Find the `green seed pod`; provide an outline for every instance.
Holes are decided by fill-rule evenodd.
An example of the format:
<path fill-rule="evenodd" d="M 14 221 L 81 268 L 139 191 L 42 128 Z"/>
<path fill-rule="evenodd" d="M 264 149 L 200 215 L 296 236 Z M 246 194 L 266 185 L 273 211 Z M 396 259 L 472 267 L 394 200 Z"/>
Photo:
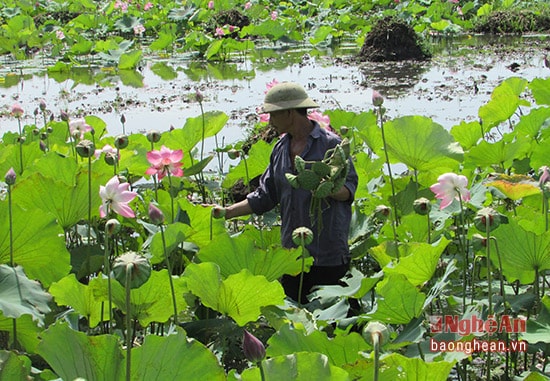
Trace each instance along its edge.
<path fill-rule="evenodd" d="M 78 155 L 84 158 L 88 158 L 94 155 L 95 151 L 95 146 L 93 142 L 89 140 L 81 140 L 76 146 L 76 151 Z"/>
<path fill-rule="evenodd" d="M 331 193 L 334 193 L 340 190 L 344 185 L 346 181 L 346 177 L 340 177 L 333 181 L 333 188 Z"/>
<path fill-rule="evenodd" d="M 486 228 L 490 232 L 497 228 L 501 222 L 501 215 L 493 209 L 489 207 L 486 207 L 479 210 L 474 218 L 474 224 L 477 229 L 482 232 L 486 232 Z"/>
<path fill-rule="evenodd" d="M 115 259 L 112 270 L 114 277 L 121 285 L 126 286 L 127 268 L 131 269 L 130 270 L 129 274 L 130 278 L 130 289 L 138 288 L 142 285 L 147 282 L 151 274 L 151 266 L 148 260 L 144 257 L 135 252 L 131 251 L 123 254 Z"/>
<path fill-rule="evenodd" d="M 298 174 L 297 179 L 298 183 L 301 189 L 302 188 L 308 190 L 315 190 L 319 185 L 321 179 L 320 178 L 316 173 L 311 170 L 305 170 Z"/>
<path fill-rule="evenodd" d="M 312 170 L 322 178 L 330 175 L 331 169 L 331 167 L 327 164 L 321 161 L 316 161 L 312 166 Z"/>
<path fill-rule="evenodd" d="M 314 234 L 313 233 L 309 228 L 305 227 L 299 227 L 295 229 L 294 229 L 292 233 L 292 239 L 294 244 L 298 245 L 302 245 L 302 241 L 304 245 L 308 245 L 312 243 Z"/>
<path fill-rule="evenodd" d="M 315 190 L 312 195 L 317 198 L 325 198 L 329 196 L 332 192 L 334 185 L 331 181 L 324 181 L 319 184 L 319 185 Z"/>
<path fill-rule="evenodd" d="M 285 173 L 285 176 L 286 178 L 293 188 L 299 188 L 298 180 L 296 175 L 289 173 Z"/>
<path fill-rule="evenodd" d="M 413 202 L 413 208 L 416 213 L 420 215 L 428 215 L 431 209 L 431 205 L 430 201 L 426 198 L 425 197 L 421 197 Z"/>
<path fill-rule="evenodd" d="M 362 332 L 363 337 L 370 345 L 374 345 L 374 335 L 378 335 L 379 340 L 378 340 L 380 347 L 386 343 L 390 340 L 390 333 L 387 327 L 383 324 L 377 321 L 370 321 L 365 327 Z"/>
<path fill-rule="evenodd" d="M 305 170 L 305 160 L 301 157 L 297 155 L 295 158 L 294 163 L 296 171 L 299 173 Z"/>

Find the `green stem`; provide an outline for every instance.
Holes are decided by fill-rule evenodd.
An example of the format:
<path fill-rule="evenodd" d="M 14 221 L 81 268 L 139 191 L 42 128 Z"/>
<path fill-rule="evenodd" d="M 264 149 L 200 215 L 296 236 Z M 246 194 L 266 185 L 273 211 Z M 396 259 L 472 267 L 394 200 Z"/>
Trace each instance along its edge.
<path fill-rule="evenodd" d="M 457 229 L 457 232 L 464 260 L 463 273 L 463 312 L 465 312 L 466 308 L 467 279 L 469 260 L 468 255 L 468 251 L 466 246 L 464 230 L 465 230 L 464 225 L 464 209 L 462 197 L 459 192 L 460 216 L 460 223 L 462 230 Z"/>
<path fill-rule="evenodd" d="M 132 322 L 131 313 L 131 290 L 130 285 L 132 274 L 132 264 L 128 264 L 126 267 L 126 278 L 125 282 L 126 300 L 126 355 L 126 380 L 129 381 L 131 380 L 131 358 L 132 340 L 133 334 L 131 331 L 131 320 Z"/>
<path fill-rule="evenodd" d="M 431 243 L 431 229 L 430 216 L 429 211 L 426 216 L 427 216 L 427 229 L 428 239 L 428 243 Z"/>
<path fill-rule="evenodd" d="M 173 283 L 172 272 L 172 268 L 166 248 L 166 244 L 164 230 L 162 225 L 160 225 L 161 236 L 162 240 L 165 259 L 168 273 L 169 277 L 169 282 L 171 291 L 173 308 L 174 310 L 174 324 L 176 325 L 178 324 L 178 320 L 177 315 L 178 315 L 176 299 L 174 286 Z"/>
<path fill-rule="evenodd" d="M 486 247 L 487 269 L 488 291 L 488 314 L 489 316 L 493 315 L 492 296 L 492 276 L 491 271 L 490 248 L 490 241 L 491 243 L 490 236 L 490 225 L 489 227 L 490 221 L 488 217 L 486 220 L 486 243 L 487 241 Z"/>
<path fill-rule="evenodd" d="M 87 236 L 88 234 L 87 244 L 90 245 L 91 243 L 91 224 L 92 218 L 91 220 L 92 206 L 92 178 L 91 174 L 92 170 L 92 166 L 91 157 L 88 157 L 88 225 Z"/>
<path fill-rule="evenodd" d="M 543 193 L 543 213 L 545 217 L 545 231 L 547 231 L 549 230 L 549 226 L 548 207 L 549 207 L 548 203 L 548 199 Z"/>
<path fill-rule="evenodd" d="M 304 239 L 302 236 L 301 241 L 302 252 L 301 259 L 301 268 L 299 284 L 298 295 L 298 303 L 299 307 L 302 307 L 301 299 L 302 293 L 303 283 L 305 264 L 305 255 L 304 251 L 306 250 L 305 245 Z"/>
<path fill-rule="evenodd" d="M 247 190 L 249 190 L 250 184 L 249 172 L 246 158 L 244 153 L 243 151 L 241 156 L 245 167 L 246 182 L 247 186 Z"/>
<path fill-rule="evenodd" d="M 9 233 L 10 255 L 10 265 L 13 269 L 16 280 L 19 284 L 17 274 L 15 269 L 15 265 L 13 255 L 13 227 L 12 196 L 12 192 L 11 185 L 8 184 L 8 203 L 9 225 Z M 13 320 L 13 346 L 16 350 L 18 348 L 17 341 L 17 323 L 15 317 Z M 23 300 L 22 296 L 20 300 Z M 19 293 L 20 290 L 18 286 Z"/>
<path fill-rule="evenodd" d="M 110 260 L 109 241 L 109 237 L 105 235 L 105 239 L 104 264 L 104 272 L 107 277 L 108 289 L 108 302 L 109 318 L 107 327 L 109 335 L 112 331 L 112 287 L 110 273 L 111 272 L 110 267 Z"/>
<path fill-rule="evenodd" d="M 379 377 L 379 350 L 380 352 L 379 344 L 380 334 L 376 331 L 372 336 L 374 351 L 374 364 L 373 362 L 374 368 L 374 374 L 373 379 L 374 381 L 378 381 Z"/>
<path fill-rule="evenodd" d="M 172 185 L 171 176 L 169 172 L 168 172 L 167 176 L 169 181 L 169 191 L 171 202 L 171 222 L 173 223 L 175 218 L 174 211 L 174 197 L 172 193 Z"/>
<path fill-rule="evenodd" d="M 260 368 L 261 381 L 265 381 L 266 377 L 265 379 L 265 372 L 262 365 L 262 364 L 261 360 L 258 364 L 259 370 Z"/>
<path fill-rule="evenodd" d="M 503 271 L 502 262 L 498 246 L 498 242 L 496 238 L 496 237 L 491 236 L 491 240 L 495 241 L 494 242 L 499 265 L 499 271 L 500 289 L 501 295 L 502 295 L 504 308 L 506 308 L 506 301 L 504 285 Z"/>

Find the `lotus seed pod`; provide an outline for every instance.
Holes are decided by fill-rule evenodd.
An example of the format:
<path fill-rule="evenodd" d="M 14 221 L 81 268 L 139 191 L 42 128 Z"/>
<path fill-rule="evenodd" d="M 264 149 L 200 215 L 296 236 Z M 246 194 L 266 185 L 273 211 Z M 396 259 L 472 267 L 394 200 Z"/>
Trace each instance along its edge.
<path fill-rule="evenodd" d="M 233 160 L 239 158 L 240 156 L 240 151 L 239 151 L 235 149 L 231 149 L 226 153 L 228 153 L 228 157 Z"/>
<path fill-rule="evenodd" d="M 301 157 L 297 155 L 295 158 L 294 163 L 296 171 L 299 173 L 305 170 L 305 160 Z"/>
<path fill-rule="evenodd" d="M 38 136 L 40 133 L 39 129 L 35 128 L 32 130 L 32 134 L 35 136 Z"/>
<path fill-rule="evenodd" d="M 115 165 L 115 164 L 117 161 L 117 154 L 114 152 L 106 152 L 104 158 L 105 162 L 109 165 Z"/>
<path fill-rule="evenodd" d="M 249 331 L 244 330 L 243 343 L 243 351 L 245 356 L 247 360 L 253 363 L 257 363 L 263 360 L 266 354 L 265 347 L 262 342 L 253 335 L 248 332 Z"/>
<path fill-rule="evenodd" d="M 226 214 L 226 208 L 221 207 L 219 206 L 215 206 L 217 207 L 213 207 L 211 213 L 213 218 L 217 219 L 224 218 Z"/>
<path fill-rule="evenodd" d="M 160 131 L 156 130 L 151 130 L 147 132 L 146 136 L 148 141 L 152 143 L 156 143 L 156 142 L 160 141 L 161 135 Z"/>
<path fill-rule="evenodd" d="M 334 186 L 333 182 L 329 181 L 323 181 L 323 182 L 319 184 L 319 186 L 315 189 L 313 193 L 313 197 L 320 198 L 325 198 L 329 196 L 332 192 Z"/>
<path fill-rule="evenodd" d="M 331 171 L 331 167 L 328 164 L 321 161 L 316 161 L 312 166 L 312 170 L 322 178 L 330 175 Z"/>
<path fill-rule="evenodd" d="M 479 210 L 474 218 L 474 225 L 479 231 L 484 232 L 488 231 L 490 232 L 497 228 L 500 224 L 501 220 L 501 215 L 493 209 L 489 207 L 486 207 Z"/>
<path fill-rule="evenodd" d="M 114 144 L 117 149 L 123 149 L 127 147 L 129 143 L 129 140 L 127 135 L 118 135 L 115 139 Z"/>
<path fill-rule="evenodd" d="M 53 129 L 50 125 L 48 128 L 47 126 L 46 132 L 49 134 L 53 133 Z"/>
<path fill-rule="evenodd" d="M 380 221 L 385 221 L 389 216 L 391 212 L 391 210 L 388 206 L 382 205 L 378 205 L 375 209 L 373 213 L 374 217 Z"/>
<path fill-rule="evenodd" d="M 82 140 L 77 144 L 76 149 L 78 155 L 84 158 L 88 158 L 94 155 L 95 153 L 95 146 L 93 142 L 89 140 Z"/>
<path fill-rule="evenodd" d="M 105 227 L 105 231 L 107 235 L 111 236 L 118 233 L 121 229 L 121 225 L 119 221 L 116 219 L 110 219 L 106 222 Z"/>
<path fill-rule="evenodd" d="M 345 126 L 341 126 L 340 129 L 340 134 L 344 136 L 348 134 L 349 132 L 349 127 Z"/>
<path fill-rule="evenodd" d="M 26 140 L 26 137 L 24 136 L 20 136 L 17 138 L 17 142 L 21 144 L 24 144 Z"/>
<path fill-rule="evenodd" d="M 148 280 L 151 274 L 151 266 L 148 260 L 144 257 L 135 252 L 131 251 L 123 254 L 115 259 L 112 270 L 114 277 L 121 285 L 125 286 L 127 278 L 127 269 L 129 269 L 128 275 L 130 276 L 129 284 L 131 289 L 138 288 Z"/>
<path fill-rule="evenodd" d="M 476 233 L 472 235 L 472 246 L 475 251 L 484 250 L 486 250 L 485 249 L 487 245 L 487 238 L 480 234 Z"/>
<path fill-rule="evenodd" d="M 363 337 L 370 345 L 374 345 L 374 336 L 378 335 L 379 341 L 378 341 L 380 346 L 384 345 L 385 343 L 389 342 L 390 338 L 390 333 L 387 327 L 383 324 L 377 321 L 370 321 L 365 327 L 362 332 Z"/>
<path fill-rule="evenodd" d="M 421 197 L 413 202 L 413 208 L 416 213 L 420 215 L 428 215 L 431 210 L 431 204 L 429 200 L 427 198 Z"/>
<path fill-rule="evenodd" d="M 306 227 L 297 227 L 292 233 L 292 237 L 293 243 L 300 246 L 303 242 L 304 245 L 308 245 L 312 243 L 314 236 L 313 232 L 308 228 Z"/>
<path fill-rule="evenodd" d="M 314 190 L 319 186 L 320 182 L 320 178 L 316 173 L 311 170 L 306 169 L 298 174 L 297 176 L 297 180 L 300 187 L 307 190 Z"/>

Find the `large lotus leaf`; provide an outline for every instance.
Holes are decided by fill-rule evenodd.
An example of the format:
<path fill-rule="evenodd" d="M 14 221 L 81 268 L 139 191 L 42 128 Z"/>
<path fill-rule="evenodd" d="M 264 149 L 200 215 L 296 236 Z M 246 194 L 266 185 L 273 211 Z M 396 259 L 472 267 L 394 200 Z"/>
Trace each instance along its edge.
<path fill-rule="evenodd" d="M 21 266 L 12 267 L 5 265 L 0 265 L 0 309 L 5 317 L 17 318 L 25 314 L 31 315 L 40 325 L 44 324 L 44 315 L 50 311 L 48 304 L 51 300 L 51 296 L 43 290 L 39 282 L 28 279 Z"/>
<path fill-rule="evenodd" d="M 12 144 L 7 146 L 2 146 L 0 153 L 0 173 L 2 176 L 12 167 L 19 177 L 22 178 L 20 171 L 21 161 L 20 159 L 19 144 Z M 36 145 L 31 146 L 27 143 L 22 145 L 23 153 L 23 176 L 26 176 L 25 170 L 31 166 L 35 160 L 40 158 L 43 154 Z"/>
<path fill-rule="evenodd" d="M 306 381 L 314 380 L 319 381 L 349 381 L 350 378 L 347 372 L 343 369 L 330 364 L 326 355 L 320 353 L 308 352 L 300 352 L 284 356 L 279 356 L 271 358 L 262 362 L 262 366 L 265 373 L 265 380 L 283 380 Z M 240 379 L 244 381 L 256 381 L 261 379 L 259 367 L 254 367 L 245 370 L 241 375 Z"/>
<path fill-rule="evenodd" d="M 70 269 L 70 261 L 69 254 L 65 246 L 63 230 L 56 223 L 52 216 L 38 209 L 33 210 L 32 214 L 16 205 L 13 206 L 13 255 L 15 263 L 22 266 L 29 278 L 40 280 L 45 287 L 69 273 Z M 8 208 L 5 202 L 0 205 L 0 263 L 10 263 L 10 249 Z"/>
<path fill-rule="evenodd" d="M 508 198 L 515 201 L 532 195 L 540 194 L 541 190 L 537 182 L 532 178 L 526 175 L 516 174 L 512 175 L 498 174 L 485 182 L 485 186 L 496 188 Z"/>
<path fill-rule="evenodd" d="M 42 339 L 37 349 L 38 354 L 43 357 L 61 379 L 66 380 L 84 379 L 89 380 L 118 380 L 123 379 L 121 369 L 124 365 L 124 358 L 119 343 L 119 337 L 111 335 L 88 336 L 84 333 L 73 330 L 65 323 L 59 322 L 52 325 L 41 334 Z"/>
<path fill-rule="evenodd" d="M 358 184 L 355 196 L 356 199 L 371 198 L 372 194 L 369 184 L 375 179 L 379 178 L 383 172 L 383 169 L 385 162 L 382 157 L 373 159 L 365 152 L 356 153 L 354 164 L 358 177 Z"/>
<path fill-rule="evenodd" d="M 185 233 L 184 235 L 185 225 L 182 223 L 176 222 L 163 228 L 164 232 L 160 231 L 154 234 L 151 241 L 150 250 L 152 256 L 150 260 L 152 264 L 157 264 L 165 261 L 166 255 L 168 255 L 179 245 L 185 241 Z"/>
<path fill-rule="evenodd" d="M 214 262 L 219 266 L 221 275 L 225 278 L 232 274 L 238 273 L 244 269 L 248 269 L 253 275 L 263 275 L 270 281 L 275 280 L 284 274 L 297 275 L 301 270 L 302 262 L 300 258 L 302 253 L 301 249 L 287 249 L 280 247 L 273 247 L 268 250 L 263 250 L 256 247 L 253 239 L 247 235 L 239 235 L 231 238 L 228 233 L 216 237 L 209 245 L 202 247 L 198 255 L 199 259 L 203 262 Z M 310 257 L 306 259 L 308 269 L 312 263 L 314 258 Z"/>
<path fill-rule="evenodd" d="M 178 205 L 181 210 L 184 211 L 189 219 L 189 223 L 183 225 L 183 231 L 186 241 L 192 242 L 200 247 L 205 246 L 218 235 L 223 233 L 225 230 L 224 219 L 213 219 L 211 216 L 211 208 L 194 204 L 185 198 L 178 199 Z"/>
<path fill-rule="evenodd" d="M 532 139 L 536 139 L 540 133 L 542 128 L 547 128 L 550 123 L 550 107 L 541 107 L 536 109 L 532 109 L 529 114 L 523 115 L 518 123 L 514 128 L 514 131 L 518 134 Z"/>
<path fill-rule="evenodd" d="M 16 319 L 17 339 L 18 343 L 29 353 L 35 353 L 39 341 L 38 336 L 42 329 L 38 327 L 36 323 L 31 315 L 25 314 Z M 12 344 L 13 338 L 12 332 L 14 319 L 5 317 L 0 310 L 0 331 L 10 332 L 10 344 Z"/>
<path fill-rule="evenodd" d="M 482 121 L 484 129 L 487 132 L 490 128 L 494 127 L 507 120 L 512 116 L 520 104 L 520 100 L 519 96 L 523 91 L 527 84 L 527 80 L 515 77 L 511 77 L 504 81 L 494 89 L 489 102 L 479 108 L 478 114 Z"/>
<path fill-rule="evenodd" d="M 399 261 L 394 266 L 384 266 L 384 273 L 389 274 L 401 274 L 405 276 L 411 284 L 417 286 L 421 285 L 431 279 L 434 273 L 443 250 L 447 247 L 449 241 L 445 239 L 441 239 L 440 241 L 433 245 L 425 243 L 411 243 L 403 245 L 407 248 L 407 253 L 400 257 Z"/>
<path fill-rule="evenodd" d="M 14 352 L 10 351 L 0 350 L 0 380 L 21 381 L 25 381 L 31 379 L 30 374 L 31 368 L 31 364 L 30 359 L 24 356 L 18 355 Z"/>
<path fill-rule="evenodd" d="M 330 339 L 325 332 L 317 330 L 308 335 L 303 329 L 293 328 L 290 324 L 286 324 L 275 333 L 268 341 L 267 353 L 268 357 L 272 357 L 288 355 L 299 352 L 315 352 L 325 354 L 328 358 L 332 365 L 339 366 L 346 364 L 351 364 L 362 358 L 361 352 L 371 350 L 371 348 L 362 337 L 359 333 L 353 332 L 346 334 L 340 334 Z"/>
<path fill-rule="evenodd" d="M 209 262 L 188 265 L 184 274 L 189 290 L 195 295 L 199 297 L 204 305 L 231 317 L 241 326 L 251 321 L 255 321 L 260 316 L 262 307 L 282 304 L 284 299 L 284 292 L 279 282 L 275 281 L 270 282 L 263 276 L 255 276 L 245 269 L 237 274 L 230 275 L 226 280 L 221 280 L 219 268 L 216 264 Z"/>
<path fill-rule="evenodd" d="M 365 143 L 369 150 L 370 150 L 380 157 L 384 157 L 383 148 L 383 142 L 381 130 L 376 123 L 370 123 L 363 126 L 359 126 L 356 135 Z"/>
<path fill-rule="evenodd" d="M 377 118 L 373 111 L 357 113 L 340 109 L 336 109 L 334 110 L 327 110 L 324 114 L 330 117 L 330 122 L 331 126 L 335 129 L 339 129 L 340 127 L 344 126 L 362 131 L 366 127 L 370 125 L 376 126 Z"/>
<path fill-rule="evenodd" d="M 550 268 L 550 232 L 539 234 L 525 230 L 523 226 L 514 218 L 510 218 L 508 224 L 503 224 L 491 234 L 497 239 L 500 256 L 502 261 L 503 273 L 508 281 L 512 282 L 518 280 L 523 284 L 527 284 L 532 283 L 535 279 L 535 269 L 542 273 Z M 494 263 L 498 263 L 495 252 L 491 258 Z"/>
<path fill-rule="evenodd" d="M 491 167 L 494 165 L 498 165 L 503 168 L 507 168 L 511 166 L 513 161 L 524 157 L 530 149 L 530 141 L 526 138 L 522 137 L 518 137 L 518 139 L 512 142 L 505 142 L 503 139 L 493 143 L 490 143 L 484 140 L 474 147 L 473 146 L 465 156 L 464 163 L 468 168 L 487 167 Z"/>
<path fill-rule="evenodd" d="M 482 128 L 479 122 L 475 121 L 469 122 L 461 121 L 460 125 L 453 126 L 450 131 L 455 140 L 461 145 L 464 150 L 467 150 L 476 145 L 479 140 L 483 137 L 483 133 Z"/>
<path fill-rule="evenodd" d="M 107 298 L 103 297 L 96 291 L 99 278 L 95 278 L 91 279 L 88 285 L 78 282 L 74 274 L 70 274 L 51 285 L 49 290 L 55 300 L 57 305 L 64 306 L 68 306 L 72 308 L 79 314 L 87 319 L 90 327 L 96 327 L 101 321 L 105 321 L 109 318 Z"/>
<path fill-rule="evenodd" d="M 249 183 L 254 178 L 262 174 L 266 169 L 269 163 L 272 148 L 276 141 L 274 141 L 271 145 L 262 140 L 260 140 L 253 145 L 248 153 L 248 157 L 245 159 L 241 159 L 237 166 L 231 168 L 229 172 L 222 182 L 222 186 L 225 188 L 231 188 L 238 180 L 242 179 L 245 185 Z"/>
<path fill-rule="evenodd" d="M 533 149 L 532 155 L 530 160 L 531 168 L 537 169 L 545 165 L 548 165 L 549 161 L 548 159 L 550 156 L 550 144 L 548 144 L 548 140 L 544 140 L 543 144 L 537 144 Z M 550 128 L 546 129 L 550 132 Z M 550 127 L 550 120 L 549 125 Z"/>
<path fill-rule="evenodd" d="M 546 295 L 541 299 L 542 310 L 536 319 L 528 319 L 526 327 L 526 332 L 520 333 L 521 339 L 528 341 L 530 343 L 534 344 L 538 342 L 550 343 L 550 296 Z"/>
<path fill-rule="evenodd" d="M 184 153 L 184 160 L 185 166 L 190 166 L 191 162 L 188 153 L 200 142 L 204 139 L 215 135 L 222 130 L 229 118 L 225 113 L 218 111 L 213 112 L 208 112 L 204 113 L 204 120 L 202 115 L 197 117 L 187 118 L 185 124 L 182 128 L 175 129 L 168 133 L 163 134 L 159 143 L 171 149 L 182 149 Z"/>
<path fill-rule="evenodd" d="M 367 277 L 353 266 L 342 280 L 347 286 L 334 285 L 328 286 L 320 286 L 312 295 L 327 298 L 349 297 L 352 298 L 361 298 L 367 294 L 376 284 L 382 277 L 384 273 L 379 272 L 369 277 Z"/>
<path fill-rule="evenodd" d="M 79 166 L 73 157 L 64 157 L 55 152 L 50 152 L 47 153 L 30 168 L 31 171 L 41 174 L 44 177 L 56 180 L 70 186 L 74 185 L 76 180 L 75 178 L 79 170 Z"/>
<path fill-rule="evenodd" d="M 423 305 L 426 298 L 425 294 L 419 291 L 412 283 L 408 281 L 404 275 L 398 274 L 387 274 L 386 278 L 377 284 L 376 289 L 378 296 L 375 310 L 369 314 L 369 320 L 374 319 L 391 324 L 407 324 L 414 318 L 419 316 L 423 309 Z"/>
<path fill-rule="evenodd" d="M 541 78 L 534 78 L 529 85 L 529 87 L 537 104 L 542 105 L 550 105 L 550 78 L 543 79 Z"/>
<path fill-rule="evenodd" d="M 158 271 L 152 271 L 150 277 L 147 282 L 138 288 L 131 290 L 131 312 L 133 319 L 138 320 L 142 327 L 154 322 L 166 322 L 173 316 L 174 312 L 169 276 L 167 269 Z M 178 311 L 186 310 L 187 304 L 182 295 L 189 291 L 182 277 L 172 277 L 176 299 L 176 307 Z M 126 301 L 124 288 L 117 282 L 112 282 L 113 303 L 126 314 Z M 102 292 L 102 298 L 107 298 L 107 281 L 103 278 L 100 289 L 96 292 Z"/>
<path fill-rule="evenodd" d="M 455 167 L 462 158 L 462 150 L 453 139 L 449 132 L 429 118 L 420 116 L 406 116 L 386 122 L 384 126 L 387 148 L 394 162 L 400 162 L 417 171 L 429 171 L 441 167 Z"/>
<path fill-rule="evenodd" d="M 182 328 L 177 328 L 175 333 L 164 337 L 153 335 L 146 336 L 143 345 L 132 350 L 132 380 L 189 380 L 193 379 L 208 380 L 225 380 L 225 373 L 212 352 L 196 340 L 187 338 Z"/>

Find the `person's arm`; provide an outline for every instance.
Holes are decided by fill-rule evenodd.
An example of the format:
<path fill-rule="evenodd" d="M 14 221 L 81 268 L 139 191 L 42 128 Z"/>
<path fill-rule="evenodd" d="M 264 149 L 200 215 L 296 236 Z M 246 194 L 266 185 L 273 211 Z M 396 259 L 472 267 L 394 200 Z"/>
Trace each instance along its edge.
<path fill-rule="evenodd" d="M 225 217 L 225 219 L 230 219 L 236 217 L 247 215 L 253 213 L 253 212 L 249 204 L 247 199 L 227 207 L 217 206 L 213 206 L 213 214 L 216 218 L 220 218 Z"/>

